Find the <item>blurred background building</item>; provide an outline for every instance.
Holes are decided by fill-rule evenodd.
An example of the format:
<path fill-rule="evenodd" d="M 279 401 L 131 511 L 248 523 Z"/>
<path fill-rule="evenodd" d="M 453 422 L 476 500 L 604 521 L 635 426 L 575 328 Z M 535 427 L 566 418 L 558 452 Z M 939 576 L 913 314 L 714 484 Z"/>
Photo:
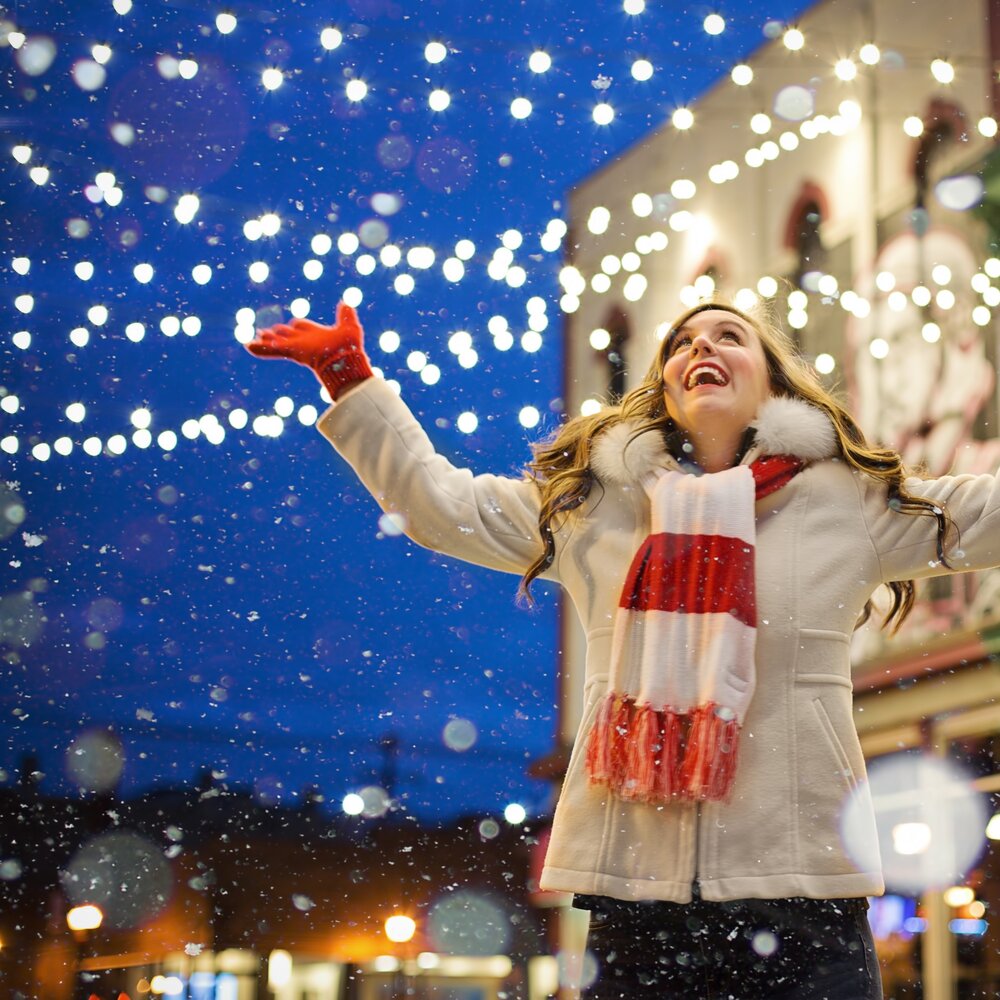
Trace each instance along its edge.
<path fill-rule="evenodd" d="M 0 791 L 0 838 L 6 849 L 32 861 L 19 873 L 8 859 L 0 873 L 0 984 L 4 997 L 61 1000 L 180 997 L 190 1000 L 386 1000 L 403 995 L 468 1000 L 544 997 L 555 991 L 558 977 L 548 939 L 546 913 L 530 906 L 530 874 L 534 829 L 521 812 L 501 821 L 478 818 L 423 825 L 370 795 L 353 815 L 330 816 L 319 793 L 311 790 L 298 809 L 263 804 L 250 792 L 221 786 L 208 770 L 191 790 L 163 790 L 122 801 L 112 791 L 80 799 L 54 799 L 40 793 L 33 761 L 28 760 L 16 785 Z"/>

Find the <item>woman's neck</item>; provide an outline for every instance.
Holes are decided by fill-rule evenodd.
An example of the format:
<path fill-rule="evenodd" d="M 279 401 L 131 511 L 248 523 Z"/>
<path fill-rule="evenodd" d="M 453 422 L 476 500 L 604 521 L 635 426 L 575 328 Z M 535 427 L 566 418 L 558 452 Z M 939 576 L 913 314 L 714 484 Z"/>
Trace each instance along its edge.
<path fill-rule="evenodd" d="M 692 456 L 699 466 L 707 473 L 719 472 L 733 467 L 739 459 L 746 429 L 737 431 L 689 433 L 688 437 L 693 449 Z"/>

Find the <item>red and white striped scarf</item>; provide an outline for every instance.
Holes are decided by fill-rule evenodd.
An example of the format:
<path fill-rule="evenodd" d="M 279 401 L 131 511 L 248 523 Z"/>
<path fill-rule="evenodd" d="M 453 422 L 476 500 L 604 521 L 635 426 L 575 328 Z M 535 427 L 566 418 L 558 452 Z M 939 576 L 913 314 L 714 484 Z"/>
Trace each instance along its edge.
<path fill-rule="evenodd" d="M 755 501 L 783 487 L 805 465 L 801 458 L 779 454 L 713 474 L 697 475 L 667 470 L 646 485 L 651 507 L 651 532 L 636 553 L 626 578 L 614 624 L 609 690 L 601 705 L 588 738 L 586 761 L 590 781 L 606 786 L 620 799 L 644 802 L 727 800 L 737 767 L 740 731 L 755 687 L 755 643 L 757 619 L 755 580 Z"/>

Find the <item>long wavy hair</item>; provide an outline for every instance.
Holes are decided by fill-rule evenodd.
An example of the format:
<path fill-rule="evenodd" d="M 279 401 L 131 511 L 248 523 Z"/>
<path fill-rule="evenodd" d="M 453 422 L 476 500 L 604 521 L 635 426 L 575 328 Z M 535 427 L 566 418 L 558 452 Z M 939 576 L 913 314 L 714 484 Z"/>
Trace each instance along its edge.
<path fill-rule="evenodd" d="M 530 585 L 555 559 L 555 530 L 585 502 L 597 481 L 590 467 L 592 448 L 599 434 L 624 421 L 637 425 L 633 438 L 656 428 L 665 436 L 676 428 L 666 411 L 662 375 L 671 334 L 667 333 L 639 385 L 625 394 L 619 403 L 602 407 L 598 413 L 569 419 L 548 439 L 532 446 L 533 458 L 526 468 L 526 478 L 538 487 L 541 497 L 538 526 L 544 550 L 523 575 L 517 594 L 531 604 Z M 763 312 L 754 315 L 723 301 L 705 301 L 683 312 L 670 327 L 670 332 L 681 327 L 695 314 L 715 308 L 732 313 L 756 331 L 766 356 L 773 394 L 801 399 L 827 413 L 835 431 L 840 455 L 847 464 L 886 485 L 889 506 L 903 514 L 934 517 L 938 559 L 946 566 L 945 547 L 951 522 L 945 510 L 930 501 L 909 494 L 902 484 L 909 473 L 897 451 L 873 445 L 843 406 L 823 387 L 811 366 L 802 359 L 792 342 Z M 913 608 L 915 587 L 913 580 L 890 582 L 891 602 L 882 624 L 895 633 Z M 865 623 L 872 613 L 872 600 L 867 602 L 857 625 Z"/>

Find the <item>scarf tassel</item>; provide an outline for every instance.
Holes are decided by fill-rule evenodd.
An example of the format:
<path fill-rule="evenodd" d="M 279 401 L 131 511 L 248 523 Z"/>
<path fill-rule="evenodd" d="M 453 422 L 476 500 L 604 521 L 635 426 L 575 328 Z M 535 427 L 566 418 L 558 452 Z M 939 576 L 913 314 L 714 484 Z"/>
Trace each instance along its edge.
<path fill-rule="evenodd" d="M 726 719 L 714 703 L 699 706 L 689 713 L 680 713 L 668 708 L 658 710 L 647 704 L 637 705 L 632 698 L 618 696 L 612 693 L 603 700 L 588 738 L 586 764 L 591 783 L 606 786 L 622 800 L 650 803 L 678 800 L 726 800 L 730 794 L 735 774 L 740 727 L 734 718 Z M 684 741 L 685 727 L 689 734 Z"/>
<path fill-rule="evenodd" d="M 690 736 L 681 773 L 681 785 L 687 797 L 696 800 L 709 800 L 716 801 L 728 799 L 734 779 L 737 760 L 740 728 L 734 717 L 726 719 L 719 708 L 714 702 L 697 707 L 692 714 Z"/>

